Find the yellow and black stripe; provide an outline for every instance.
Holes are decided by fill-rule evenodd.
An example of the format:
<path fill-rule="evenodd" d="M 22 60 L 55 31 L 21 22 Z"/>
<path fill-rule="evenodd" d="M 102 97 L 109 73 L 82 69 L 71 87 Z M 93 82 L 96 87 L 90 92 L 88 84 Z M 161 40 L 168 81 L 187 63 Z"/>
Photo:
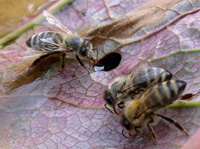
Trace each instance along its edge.
<path fill-rule="evenodd" d="M 156 103 L 160 103 L 157 105 L 163 107 L 170 104 L 177 99 L 178 99 L 184 90 L 186 86 L 187 83 L 183 81 L 177 80 L 169 80 L 171 81 L 166 81 L 162 83 L 158 84 L 152 88 L 151 89 L 151 99 L 152 104 Z"/>

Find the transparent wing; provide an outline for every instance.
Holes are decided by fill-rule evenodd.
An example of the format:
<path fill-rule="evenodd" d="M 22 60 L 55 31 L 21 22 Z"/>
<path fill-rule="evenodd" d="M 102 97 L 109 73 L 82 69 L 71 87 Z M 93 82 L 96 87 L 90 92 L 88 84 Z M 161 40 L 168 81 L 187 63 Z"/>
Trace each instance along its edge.
<path fill-rule="evenodd" d="M 146 57 L 146 58 L 141 60 L 138 64 L 133 67 L 132 66 L 128 67 L 128 72 L 125 74 L 130 74 L 134 72 L 139 69 L 140 69 L 144 67 L 148 67 L 146 66 L 151 65 L 150 61 L 149 61 L 154 55 L 155 54 L 150 54 L 150 55 Z M 139 58 L 138 59 L 139 61 Z"/>
<path fill-rule="evenodd" d="M 51 39 L 53 38 L 46 38 L 48 39 L 41 38 L 43 39 L 39 39 L 43 42 L 44 47 L 40 50 L 52 52 L 57 51 L 63 51 L 66 49 L 60 44 L 56 43 Z"/>
<path fill-rule="evenodd" d="M 149 68 L 144 68 L 140 70 L 135 72 L 132 76 L 132 78 L 129 83 L 120 90 L 120 92 L 125 92 L 127 90 L 133 88 L 131 87 L 136 87 L 137 89 L 137 86 L 141 86 L 142 88 L 139 87 L 138 90 L 139 92 L 140 90 L 140 92 L 148 89 L 152 87 L 156 84 L 162 81 L 162 75 L 165 73 L 170 73 L 161 68 L 153 67 L 147 67 Z M 158 71 L 157 72 L 155 75 L 154 71 Z M 170 78 L 171 77 L 167 78 L 170 79 Z M 148 74 L 147 72 L 148 70 Z M 158 70 L 155 70 L 156 69 Z"/>
<path fill-rule="evenodd" d="M 138 96 L 139 102 L 139 104 L 138 104 L 136 112 L 135 117 L 138 118 L 144 113 L 146 112 L 149 113 L 154 112 L 160 109 L 161 108 L 163 108 L 160 105 L 160 101 L 158 100 L 159 101 L 152 100 L 153 93 L 154 94 L 156 93 L 152 92 L 153 87 L 151 88 L 150 88 L 144 92 L 143 91 L 142 96 L 141 94 L 139 98 Z"/>
<path fill-rule="evenodd" d="M 65 26 L 57 19 L 52 15 L 48 12 L 44 10 L 43 13 L 44 16 L 49 24 L 53 25 L 57 27 L 66 33 L 70 35 L 75 35 L 71 32 L 73 31 L 71 31 Z"/>
<path fill-rule="evenodd" d="M 129 69 L 127 73 L 125 73 L 132 76 L 132 77 L 129 83 L 130 84 L 128 84 L 122 88 L 120 92 L 123 92 L 130 88 L 135 87 L 135 85 L 143 84 L 144 83 L 148 81 L 144 78 L 147 78 L 143 75 L 145 75 L 144 70 L 151 66 L 146 65 L 150 59 L 151 58 L 152 58 L 154 54 L 152 54 L 150 55 L 139 63 L 132 68 L 127 68 Z M 149 80 L 150 80 L 154 78 L 149 78 Z M 157 81 L 154 82 L 153 80 L 152 86 L 153 84 L 154 83 Z M 160 77 L 158 74 L 158 78 Z M 151 87 L 150 85 L 149 87 Z"/>

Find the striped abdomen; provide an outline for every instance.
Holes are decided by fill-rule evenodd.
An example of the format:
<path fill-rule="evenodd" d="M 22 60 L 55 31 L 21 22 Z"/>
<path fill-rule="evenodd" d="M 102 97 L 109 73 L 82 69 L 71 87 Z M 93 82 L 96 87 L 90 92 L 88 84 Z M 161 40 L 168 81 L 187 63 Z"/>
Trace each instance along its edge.
<path fill-rule="evenodd" d="M 59 49 L 59 47 L 55 45 L 55 44 L 62 45 L 63 40 L 62 36 L 58 33 L 54 32 L 41 32 L 41 33 L 33 35 L 34 36 L 30 37 L 26 43 L 27 45 L 28 46 L 36 50 L 45 51 L 55 51 Z M 44 41 L 48 41 L 51 43 L 49 43 Z M 54 44 L 52 43 L 56 43 Z M 42 39 L 44 40 L 41 40 Z"/>
<path fill-rule="evenodd" d="M 178 80 L 169 80 L 171 81 L 166 81 L 162 83 L 156 85 L 148 90 L 143 94 L 141 98 L 141 102 L 144 103 L 145 106 L 151 109 L 158 110 L 158 109 L 166 106 L 170 104 L 174 101 L 180 97 L 185 88 L 187 84 L 186 82 Z"/>

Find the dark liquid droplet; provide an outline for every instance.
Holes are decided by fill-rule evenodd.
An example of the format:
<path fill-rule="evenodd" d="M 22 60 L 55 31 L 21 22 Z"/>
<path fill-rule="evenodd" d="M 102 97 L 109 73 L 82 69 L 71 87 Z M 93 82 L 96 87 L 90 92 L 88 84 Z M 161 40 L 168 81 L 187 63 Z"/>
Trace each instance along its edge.
<path fill-rule="evenodd" d="M 111 53 L 107 55 L 98 61 L 94 66 L 95 71 L 109 71 L 116 68 L 120 63 L 121 59 L 121 54 L 114 52 L 112 53 Z"/>

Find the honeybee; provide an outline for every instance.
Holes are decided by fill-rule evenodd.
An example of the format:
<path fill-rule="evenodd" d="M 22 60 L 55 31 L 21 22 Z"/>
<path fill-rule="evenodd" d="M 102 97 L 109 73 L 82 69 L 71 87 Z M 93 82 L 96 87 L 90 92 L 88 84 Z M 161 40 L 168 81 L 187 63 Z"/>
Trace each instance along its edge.
<path fill-rule="evenodd" d="M 163 82 L 172 78 L 172 74 L 170 72 L 163 70 L 165 69 L 154 67 L 147 67 L 136 72 L 126 75 L 118 77 L 112 82 L 110 84 L 106 90 L 104 92 L 104 101 L 106 102 L 105 107 L 110 111 L 108 107 L 106 106 L 107 104 L 110 108 L 111 106 L 117 115 L 116 107 L 122 109 L 124 106 L 124 101 L 131 97 L 133 98 L 136 95 L 142 92 L 146 89 L 158 83 Z"/>
<path fill-rule="evenodd" d="M 46 11 L 43 11 L 44 16 L 45 16 L 48 23 L 53 25 L 65 32 L 63 33 L 55 32 L 51 31 L 43 32 L 34 35 L 27 40 L 26 45 L 37 51 L 44 52 L 48 54 L 46 55 L 53 54 L 56 52 L 60 52 L 63 53 L 62 56 L 62 68 L 64 68 L 65 62 L 64 64 L 64 59 L 66 55 L 66 53 L 69 54 L 73 54 L 77 57 L 76 58 L 81 65 L 81 66 L 85 67 L 80 58 L 80 57 L 90 59 L 88 60 L 94 63 L 95 63 L 95 61 L 92 55 L 94 49 L 93 48 L 92 43 L 88 40 L 78 36 L 73 33 L 66 27 L 57 19 Z M 41 56 L 40 60 L 43 58 Z"/>
<path fill-rule="evenodd" d="M 156 135 L 151 125 L 152 124 L 154 123 L 156 117 L 159 117 L 175 125 L 178 129 L 182 131 L 187 135 L 189 135 L 188 134 L 184 128 L 178 123 L 174 120 L 170 118 L 156 112 L 160 109 L 165 107 L 180 97 L 185 88 L 187 83 L 183 81 L 175 80 L 170 80 L 158 84 L 153 87 L 148 89 L 144 92 L 143 92 L 139 98 L 136 98 L 129 103 L 125 108 L 123 113 L 122 114 L 120 122 L 124 129 L 128 132 L 130 136 L 134 137 L 142 132 L 143 128 L 147 126 L 148 129 L 151 133 L 153 137 L 155 142 L 156 142 Z M 130 133 L 132 132 L 134 131 L 136 132 L 135 136 Z"/>

